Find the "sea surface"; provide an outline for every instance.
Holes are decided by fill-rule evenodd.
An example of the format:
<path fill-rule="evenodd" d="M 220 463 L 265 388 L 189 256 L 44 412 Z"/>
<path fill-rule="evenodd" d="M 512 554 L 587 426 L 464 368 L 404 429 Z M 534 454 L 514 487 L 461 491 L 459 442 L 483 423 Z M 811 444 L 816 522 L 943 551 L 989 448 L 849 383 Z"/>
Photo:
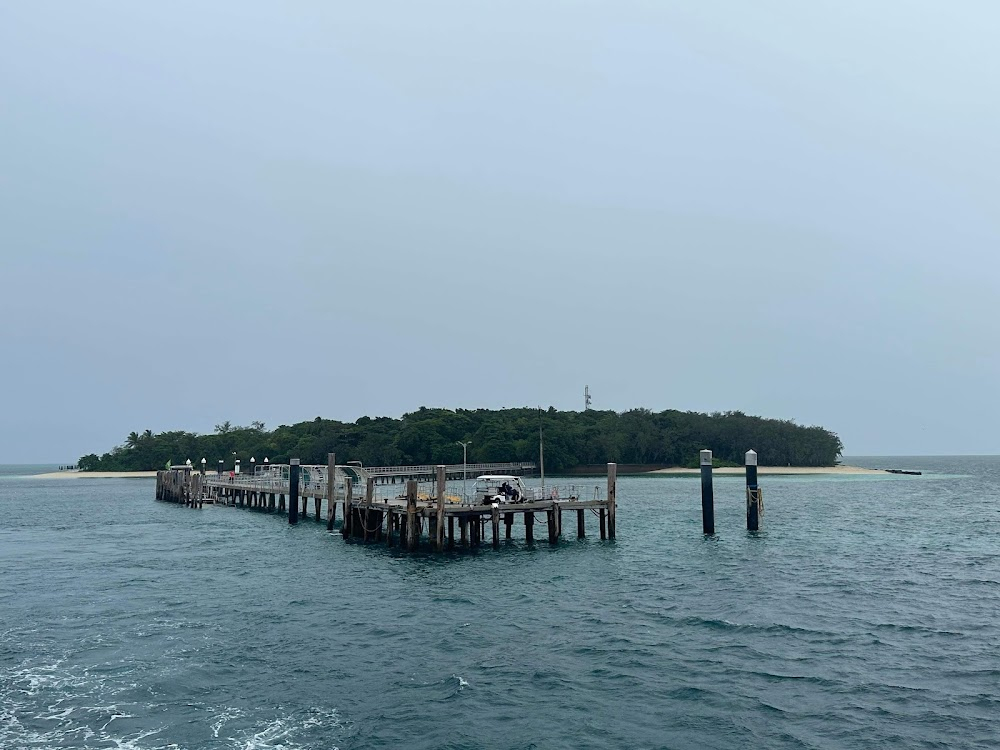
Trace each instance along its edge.
<path fill-rule="evenodd" d="M 0 748 L 699 748 L 998 748 L 1000 737 L 1000 457 L 845 459 L 845 463 L 924 470 L 923 477 L 762 477 L 766 510 L 763 532 L 746 532 L 742 479 L 716 477 L 716 537 L 701 534 L 699 485 L 697 477 L 621 477 L 616 542 L 601 542 L 592 516 L 587 540 L 577 541 L 572 517 L 559 545 L 512 543 L 464 554 L 415 554 L 346 542 L 311 520 L 290 528 L 285 518 L 221 506 L 194 510 L 153 501 L 153 479 L 45 480 L 20 477 L 53 467 L 0 468 Z"/>

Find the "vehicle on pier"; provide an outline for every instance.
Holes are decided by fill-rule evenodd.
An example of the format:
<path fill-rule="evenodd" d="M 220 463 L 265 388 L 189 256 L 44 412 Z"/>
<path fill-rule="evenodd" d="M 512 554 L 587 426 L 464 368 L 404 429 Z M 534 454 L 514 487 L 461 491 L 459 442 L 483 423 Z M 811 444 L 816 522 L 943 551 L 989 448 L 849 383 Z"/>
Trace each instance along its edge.
<path fill-rule="evenodd" d="M 474 489 L 469 501 L 472 505 L 486 505 L 494 503 L 517 503 L 535 500 L 535 492 L 526 488 L 520 477 L 513 475 L 498 475 L 489 474 L 477 476 Z"/>

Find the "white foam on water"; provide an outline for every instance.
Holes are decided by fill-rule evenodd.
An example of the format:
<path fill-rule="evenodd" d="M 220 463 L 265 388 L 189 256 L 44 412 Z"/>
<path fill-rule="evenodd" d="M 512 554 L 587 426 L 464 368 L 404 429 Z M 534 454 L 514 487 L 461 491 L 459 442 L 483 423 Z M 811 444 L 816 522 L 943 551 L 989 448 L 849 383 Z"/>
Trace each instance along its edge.
<path fill-rule="evenodd" d="M 304 718 L 293 715 L 280 717 L 265 721 L 259 721 L 248 731 L 250 735 L 236 736 L 228 738 L 233 747 L 242 750 L 305 750 L 317 744 L 313 738 L 299 738 L 298 734 L 317 727 L 340 728 L 344 725 L 335 709 L 310 708 Z M 333 750 L 339 750 L 336 746 L 324 744 Z"/>
<path fill-rule="evenodd" d="M 213 738 L 218 738 L 220 731 L 229 721 L 242 717 L 244 713 L 241 709 L 234 707 L 224 707 L 217 715 L 211 725 Z"/>
<path fill-rule="evenodd" d="M 458 689 L 460 691 L 469 686 L 469 684 L 465 679 L 460 676 L 453 674 L 452 677 L 453 679 L 457 679 L 459 684 Z"/>

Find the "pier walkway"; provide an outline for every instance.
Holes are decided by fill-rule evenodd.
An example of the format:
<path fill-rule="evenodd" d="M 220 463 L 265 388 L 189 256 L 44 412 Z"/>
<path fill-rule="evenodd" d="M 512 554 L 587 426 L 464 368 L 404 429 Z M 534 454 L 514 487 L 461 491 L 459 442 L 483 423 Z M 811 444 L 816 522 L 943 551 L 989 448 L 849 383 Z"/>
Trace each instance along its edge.
<path fill-rule="evenodd" d="M 589 512 L 598 518 L 600 539 L 615 539 L 616 464 L 608 463 L 607 486 L 578 484 L 529 487 L 518 502 L 502 501 L 497 497 L 474 497 L 449 491 L 448 480 L 474 479 L 478 474 L 516 475 L 535 469 L 534 463 L 499 463 L 365 468 L 355 464 L 337 465 L 332 453 L 327 466 L 291 464 L 259 467 L 252 476 L 202 475 L 185 466 L 158 472 L 156 498 L 199 507 L 205 502 L 272 513 L 287 513 L 290 524 L 309 518 L 310 498 L 315 521 L 326 521 L 328 530 L 339 528 L 344 538 L 402 547 L 412 551 L 426 545 L 439 552 L 460 545 L 473 548 L 486 541 L 488 528 L 494 548 L 500 545 L 500 522 L 504 521 L 504 538 L 511 540 L 516 519 L 523 525 L 525 541 L 533 542 L 536 515 L 544 513 L 549 543 L 556 543 L 563 535 L 563 513 L 576 511 L 577 538 L 586 536 L 586 517 Z M 405 487 L 392 487 L 396 482 L 405 482 Z M 340 506 L 342 521 L 336 520 Z"/>

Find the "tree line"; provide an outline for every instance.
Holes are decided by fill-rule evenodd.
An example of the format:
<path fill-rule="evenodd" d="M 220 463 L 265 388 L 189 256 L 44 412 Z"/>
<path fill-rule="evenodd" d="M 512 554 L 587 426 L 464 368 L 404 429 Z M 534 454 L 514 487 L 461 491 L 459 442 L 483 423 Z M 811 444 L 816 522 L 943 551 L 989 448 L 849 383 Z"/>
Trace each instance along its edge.
<path fill-rule="evenodd" d="M 823 427 L 798 425 L 790 420 L 767 419 L 734 411 L 709 414 L 668 410 L 656 413 L 644 408 L 624 412 L 539 410 L 534 408 L 452 410 L 423 407 L 400 418 L 362 417 L 352 424 L 321 418 L 268 430 L 260 421 L 244 427 L 222 422 L 211 435 L 181 431 L 129 433 L 124 443 L 101 455 L 89 454 L 78 459 L 82 471 L 126 471 L 151 470 L 190 459 L 197 466 L 204 457 L 209 470 L 232 469 L 238 457 L 245 471 L 253 456 L 257 462 L 285 463 L 297 457 L 305 464 L 325 464 L 328 452 L 335 452 L 340 463 L 356 459 L 367 466 L 462 463 L 464 451 L 458 441 L 468 441 L 468 463 L 503 461 L 539 461 L 539 427 L 543 429 L 546 472 L 555 473 L 608 462 L 668 466 L 697 466 L 699 449 L 710 448 L 721 464 L 742 465 L 745 450 L 756 449 L 762 465 L 833 466 L 843 449 L 839 436 Z"/>

